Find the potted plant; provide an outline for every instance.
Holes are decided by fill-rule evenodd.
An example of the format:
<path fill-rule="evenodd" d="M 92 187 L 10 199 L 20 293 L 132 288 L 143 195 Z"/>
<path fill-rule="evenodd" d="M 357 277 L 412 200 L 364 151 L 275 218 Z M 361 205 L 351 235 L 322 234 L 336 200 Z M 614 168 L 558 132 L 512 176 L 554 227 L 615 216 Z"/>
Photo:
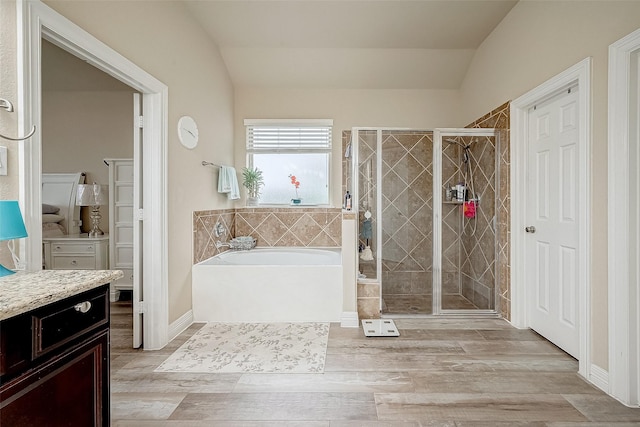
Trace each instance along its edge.
<path fill-rule="evenodd" d="M 260 190 L 264 183 L 263 175 L 261 170 L 257 168 L 248 168 L 244 167 L 242 171 L 243 181 L 243 185 L 247 190 L 247 206 L 257 206 L 260 194 Z"/>

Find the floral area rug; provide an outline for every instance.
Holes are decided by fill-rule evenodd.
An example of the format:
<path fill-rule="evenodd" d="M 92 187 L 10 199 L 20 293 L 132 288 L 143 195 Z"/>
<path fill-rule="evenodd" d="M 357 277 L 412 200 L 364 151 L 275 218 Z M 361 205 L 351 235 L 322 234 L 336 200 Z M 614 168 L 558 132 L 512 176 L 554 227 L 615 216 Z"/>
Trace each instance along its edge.
<path fill-rule="evenodd" d="M 261 373 L 323 373 L 324 369 L 329 331 L 329 323 L 208 323 L 195 334 L 158 367 L 154 372 L 240 373 L 244 372 Z"/>

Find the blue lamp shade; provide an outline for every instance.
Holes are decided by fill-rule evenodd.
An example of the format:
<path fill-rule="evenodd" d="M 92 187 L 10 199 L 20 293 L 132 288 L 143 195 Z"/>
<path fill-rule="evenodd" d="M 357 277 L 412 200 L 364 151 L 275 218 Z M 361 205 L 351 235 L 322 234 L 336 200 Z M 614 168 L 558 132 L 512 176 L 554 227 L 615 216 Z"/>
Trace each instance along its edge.
<path fill-rule="evenodd" d="M 9 240 L 20 238 L 27 237 L 27 234 L 18 203 L 17 201 L 0 200 L 0 241 Z M 6 276 L 15 273 L 0 264 L 0 277 Z"/>
<path fill-rule="evenodd" d="M 27 237 L 27 234 L 18 203 L 17 201 L 5 200 L 0 200 L 0 241 Z"/>

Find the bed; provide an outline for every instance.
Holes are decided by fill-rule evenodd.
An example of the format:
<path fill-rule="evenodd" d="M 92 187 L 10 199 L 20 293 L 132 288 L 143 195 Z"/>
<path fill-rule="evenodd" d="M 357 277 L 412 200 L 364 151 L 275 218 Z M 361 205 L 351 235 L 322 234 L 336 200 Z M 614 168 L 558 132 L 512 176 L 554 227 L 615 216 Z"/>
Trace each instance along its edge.
<path fill-rule="evenodd" d="M 42 223 L 42 238 L 79 234 L 81 222 L 80 217 L 80 206 L 76 206 L 76 197 L 78 185 L 85 183 L 85 174 L 81 172 L 76 173 L 46 173 L 42 174 L 42 202 L 43 206 Z"/>

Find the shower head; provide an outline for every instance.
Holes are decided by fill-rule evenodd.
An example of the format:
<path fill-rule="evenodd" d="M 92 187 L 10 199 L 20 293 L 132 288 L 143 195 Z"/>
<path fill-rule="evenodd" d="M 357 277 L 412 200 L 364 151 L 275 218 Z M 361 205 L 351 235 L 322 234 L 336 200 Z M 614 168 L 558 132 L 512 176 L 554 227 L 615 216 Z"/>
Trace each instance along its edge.
<path fill-rule="evenodd" d="M 458 145 L 464 149 L 464 150 L 468 150 L 471 146 L 473 143 L 478 141 L 478 139 L 476 138 L 470 141 L 471 142 L 467 145 L 465 145 L 461 142 L 453 139 L 448 138 L 443 140 L 445 141 L 445 142 Z"/>
<path fill-rule="evenodd" d="M 465 148 L 466 148 L 462 143 L 458 141 L 453 139 L 448 138 L 443 140 L 446 142 L 452 144 L 458 145 L 464 149 Z"/>

